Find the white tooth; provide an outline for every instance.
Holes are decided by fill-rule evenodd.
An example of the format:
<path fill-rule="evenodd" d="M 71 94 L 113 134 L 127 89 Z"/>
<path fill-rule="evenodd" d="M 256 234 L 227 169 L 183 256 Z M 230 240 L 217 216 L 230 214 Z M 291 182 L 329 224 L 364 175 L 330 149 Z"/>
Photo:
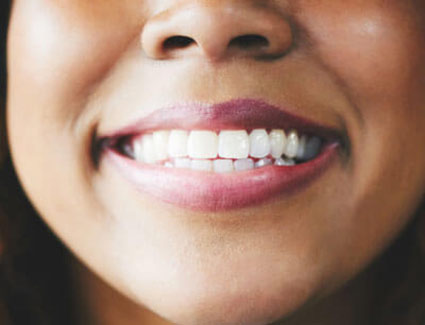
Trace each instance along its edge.
<path fill-rule="evenodd" d="M 305 150 L 304 155 L 302 158 L 304 160 L 309 160 L 315 158 L 320 152 L 322 145 L 322 141 L 320 138 L 313 136 L 315 137 L 312 137 L 307 141 Z"/>
<path fill-rule="evenodd" d="M 289 158 L 293 158 L 296 157 L 297 151 L 298 153 L 299 140 L 298 136 L 297 131 L 294 130 L 290 132 L 287 137 L 287 142 L 284 154 L 285 154 L 285 156 Z"/>
<path fill-rule="evenodd" d="M 157 161 L 159 161 L 164 160 L 168 158 L 168 144 L 170 131 L 166 131 L 162 130 L 164 131 L 157 131 L 153 133 L 153 140 L 155 147 L 155 157 Z"/>
<path fill-rule="evenodd" d="M 229 159 L 217 159 L 213 161 L 214 171 L 217 173 L 225 173 L 232 172 L 234 169 L 233 165 L 233 161 Z"/>
<path fill-rule="evenodd" d="M 205 171 L 212 171 L 213 167 L 213 164 L 211 160 L 192 160 L 191 163 L 191 168 L 192 170 Z"/>
<path fill-rule="evenodd" d="M 250 170 L 254 168 L 254 163 L 252 159 L 239 159 L 241 160 L 236 160 L 234 163 L 234 168 L 237 172 L 238 171 Z"/>
<path fill-rule="evenodd" d="M 187 147 L 189 134 L 187 131 L 183 130 L 171 130 L 168 145 L 168 152 L 169 156 L 174 158 L 187 156 Z"/>
<path fill-rule="evenodd" d="M 307 139 L 308 138 L 304 135 L 300 137 L 298 149 L 296 156 L 296 158 L 300 159 L 304 156 L 306 147 Z"/>
<path fill-rule="evenodd" d="M 203 159 L 216 158 L 218 150 L 218 137 L 216 133 L 211 131 L 192 131 L 189 136 L 188 141 L 188 155 L 192 158 Z"/>
<path fill-rule="evenodd" d="M 295 161 L 292 159 L 283 158 L 279 158 L 277 159 L 276 159 L 274 164 L 277 166 L 291 166 L 295 165 Z"/>
<path fill-rule="evenodd" d="M 144 158 L 143 141 L 143 137 L 139 137 L 133 139 L 132 142 L 133 149 L 134 155 L 135 160 L 140 162 L 144 162 Z"/>
<path fill-rule="evenodd" d="M 219 135 L 218 153 L 220 157 L 224 158 L 228 158 L 239 159 L 247 158 L 249 154 L 249 138 L 248 134 L 245 130 L 229 131 L 221 131 Z"/>
<path fill-rule="evenodd" d="M 156 162 L 156 152 L 152 134 L 147 134 L 149 135 L 144 135 L 142 140 L 143 154 L 143 158 L 145 163 L 151 164 Z"/>
<path fill-rule="evenodd" d="M 261 158 L 265 157 L 270 154 L 270 144 L 269 137 L 265 129 L 256 129 L 251 132 L 250 137 L 250 156 L 257 158 Z"/>
<path fill-rule="evenodd" d="M 188 158 L 177 158 L 174 160 L 174 164 L 176 168 L 190 169 L 191 164 L 191 160 Z"/>
<path fill-rule="evenodd" d="M 269 135 L 270 141 L 271 150 L 271 154 L 273 158 L 278 158 L 282 156 L 284 152 L 286 144 L 286 136 L 283 130 L 279 129 L 275 130 L 272 130 Z"/>
<path fill-rule="evenodd" d="M 268 158 L 264 158 L 259 160 L 255 163 L 255 167 L 258 168 L 270 165 L 272 165 L 272 160 Z"/>

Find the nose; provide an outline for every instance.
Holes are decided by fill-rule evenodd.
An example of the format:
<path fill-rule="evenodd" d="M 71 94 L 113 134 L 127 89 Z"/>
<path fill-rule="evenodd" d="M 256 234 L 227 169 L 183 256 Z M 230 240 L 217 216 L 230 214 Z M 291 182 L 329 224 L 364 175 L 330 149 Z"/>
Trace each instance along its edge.
<path fill-rule="evenodd" d="M 159 13 L 148 19 L 143 29 L 141 39 L 143 49 L 148 56 L 154 59 L 167 59 L 191 56 L 202 56 L 211 61 L 219 61 L 227 58 L 236 57 L 277 58 L 284 55 L 291 46 L 293 39 L 291 27 L 289 23 L 282 14 L 271 8 L 265 6 L 255 7 L 248 5 L 234 5 L 224 4 L 217 1 L 215 5 L 210 2 L 194 1 L 194 3 L 170 8 Z"/>

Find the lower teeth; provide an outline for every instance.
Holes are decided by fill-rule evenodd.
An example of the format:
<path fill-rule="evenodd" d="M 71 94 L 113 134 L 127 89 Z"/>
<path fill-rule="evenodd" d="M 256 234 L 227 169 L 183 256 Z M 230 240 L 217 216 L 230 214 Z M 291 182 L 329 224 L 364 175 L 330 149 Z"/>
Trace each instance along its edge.
<path fill-rule="evenodd" d="M 178 159 L 169 160 L 158 163 L 155 165 L 163 166 L 167 168 L 187 169 L 190 170 L 203 171 L 219 173 L 228 173 L 238 171 L 245 171 L 271 166 L 293 166 L 297 164 L 295 160 L 287 158 L 281 158 L 275 159 L 271 158 L 255 159 L 244 159 L 234 160 L 226 159 L 206 160 L 183 158 L 176 158 Z"/>

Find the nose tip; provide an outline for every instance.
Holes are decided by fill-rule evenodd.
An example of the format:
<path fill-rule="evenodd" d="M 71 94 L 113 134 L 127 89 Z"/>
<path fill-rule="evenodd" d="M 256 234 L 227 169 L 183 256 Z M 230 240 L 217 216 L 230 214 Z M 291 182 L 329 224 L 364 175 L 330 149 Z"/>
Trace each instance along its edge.
<path fill-rule="evenodd" d="M 235 56 L 247 56 L 263 58 L 274 58 L 285 54 L 292 44 L 292 33 L 290 25 L 284 17 L 270 8 L 263 7 L 259 8 L 226 6 L 222 4 L 214 6 L 204 6 L 198 5 L 171 8 L 152 17 L 148 20 L 143 29 L 141 39 L 143 49 L 148 56 L 154 59 L 168 59 L 189 56 L 202 56 L 211 61 L 216 61 Z"/>

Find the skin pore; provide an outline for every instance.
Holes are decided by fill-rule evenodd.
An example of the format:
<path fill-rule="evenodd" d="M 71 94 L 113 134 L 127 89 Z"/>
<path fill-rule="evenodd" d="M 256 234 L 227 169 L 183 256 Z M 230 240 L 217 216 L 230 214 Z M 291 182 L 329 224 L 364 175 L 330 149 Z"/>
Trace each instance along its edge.
<path fill-rule="evenodd" d="M 87 316 L 102 324 L 140 324 L 166 324 L 154 314 L 178 324 L 267 324 L 279 321 L 283 324 L 332 324 L 366 324 L 373 269 L 361 274 L 379 254 L 385 250 L 411 220 L 425 193 L 425 150 L 419 150 L 425 141 L 425 27 L 425 6 L 422 0 L 349 0 L 345 1 L 321 0 L 145 0 L 14 0 L 8 43 L 8 86 L 7 123 L 10 149 L 18 175 L 29 198 L 44 220 L 85 266 L 76 265 L 83 303 L 93 315 Z M 200 211 L 174 206 L 135 190 L 101 153 L 97 165 L 92 156 L 93 136 L 109 134 L 166 106 L 189 102 L 214 104 L 240 98 L 258 98 L 302 117 L 338 130 L 344 139 L 335 162 L 305 189 L 290 195 L 284 194 L 260 204 L 222 211 Z M 229 45 L 232 37 L 257 33 L 268 41 L 268 47 Z M 195 40 L 189 47 L 164 47 L 164 41 L 174 36 L 184 36 Z"/>

